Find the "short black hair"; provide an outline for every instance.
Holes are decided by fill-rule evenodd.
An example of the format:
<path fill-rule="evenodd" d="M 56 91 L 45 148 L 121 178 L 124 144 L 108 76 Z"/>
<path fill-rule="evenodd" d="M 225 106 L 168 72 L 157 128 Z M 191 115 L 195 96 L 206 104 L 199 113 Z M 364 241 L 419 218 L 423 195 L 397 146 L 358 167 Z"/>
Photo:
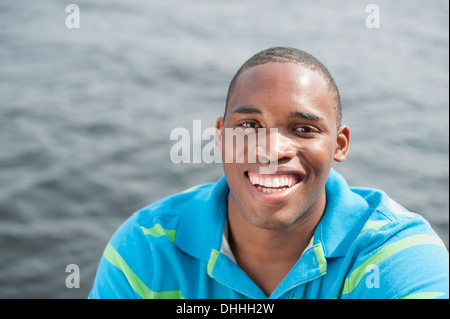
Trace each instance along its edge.
<path fill-rule="evenodd" d="M 286 63 L 289 62 L 299 64 L 313 71 L 315 71 L 322 75 L 322 76 L 327 83 L 330 90 L 333 95 L 337 117 L 337 127 L 341 127 L 342 110 L 339 91 L 333 78 L 326 67 L 312 55 L 304 51 L 295 48 L 285 47 L 272 47 L 256 54 L 246 61 L 239 69 L 233 78 L 229 86 L 226 102 L 224 117 L 225 117 L 231 95 L 234 91 L 236 85 L 237 79 L 242 72 L 248 68 L 264 64 L 270 62 Z"/>

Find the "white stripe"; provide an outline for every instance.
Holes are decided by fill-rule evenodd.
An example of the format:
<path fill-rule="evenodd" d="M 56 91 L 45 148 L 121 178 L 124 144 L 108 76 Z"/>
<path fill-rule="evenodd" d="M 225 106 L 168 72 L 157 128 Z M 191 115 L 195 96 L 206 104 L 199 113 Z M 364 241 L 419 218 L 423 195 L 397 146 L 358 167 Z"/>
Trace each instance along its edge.
<path fill-rule="evenodd" d="M 414 214 L 401 207 L 397 202 L 390 198 L 388 198 L 390 207 L 389 207 L 394 214 L 398 216 L 400 216 L 404 215 L 409 218 L 413 218 L 414 216 Z"/>

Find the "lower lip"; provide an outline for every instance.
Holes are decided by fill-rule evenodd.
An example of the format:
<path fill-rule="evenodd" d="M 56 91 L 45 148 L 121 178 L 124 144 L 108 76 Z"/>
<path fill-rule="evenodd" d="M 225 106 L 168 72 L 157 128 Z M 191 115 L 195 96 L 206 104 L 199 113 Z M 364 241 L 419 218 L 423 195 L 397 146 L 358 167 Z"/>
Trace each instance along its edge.
<path fill-rule="evenodd" d="M 246 173 L 245 178 L 250 192 L 254 198 L 258 201 L 268 205 L 277 205 L 281 204 L 285 202 L 289 199 L 292 194 L 301 183 L 301 181 L 290 187 L 284 190 L 271 193 L 265 193 L 259 190 L 256 186 L 252 184 Z"/>

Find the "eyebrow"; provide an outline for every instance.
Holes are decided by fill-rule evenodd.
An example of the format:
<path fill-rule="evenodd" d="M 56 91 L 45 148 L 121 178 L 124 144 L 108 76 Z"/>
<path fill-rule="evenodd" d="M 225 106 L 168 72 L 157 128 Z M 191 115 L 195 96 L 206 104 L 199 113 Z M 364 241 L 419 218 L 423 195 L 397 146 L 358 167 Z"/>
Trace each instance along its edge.
<path fill-rule="evenodd" d="M 298 118 L 307 120 L 317 122 L 322 120 L 322 118 L 314 114 L 305 112 L 295 111 L 296 112 L 291 112 L 289 115 L 290 118 Z M 246 114 L 263 114 L 263 112 L 259 109 L 254 107 L 248 106 L 240 106 L 233 111 L 233 113 Z"/>
<path fill-rule="evenodd" d="M 289 115 L 290 118 L 299 118 L 311 121 L 317 122 L 322 120 L 322 118 L 314 114 L 310 113 L 301 112 L 297 111 L 298 112 L 291 112 Z"/>
<path fill-rule="evenodd" d="M 243 106 L 236 108 L 233 112 L 233 113 L 246 114 L 262 114 L 262 111 L 256 108 L 248 106 Z"/>

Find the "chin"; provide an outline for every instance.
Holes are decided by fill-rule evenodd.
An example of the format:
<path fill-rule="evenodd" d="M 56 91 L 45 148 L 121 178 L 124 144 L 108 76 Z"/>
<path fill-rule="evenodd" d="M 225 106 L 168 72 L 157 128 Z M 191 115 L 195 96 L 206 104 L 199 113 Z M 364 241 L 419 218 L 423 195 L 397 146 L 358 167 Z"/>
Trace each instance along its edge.
<path fill-rule="evenodd" d="M 305 214 L 301 212 L 287 209 L 286 208 L 274 211 L 272 207 L 266 207 L 261 209 L 241 210 L 243 215 L 248 222 L 253 226 L 258 228 L 270 230 L 281 230 L 286 229 L 299 222 L 300 222 Z"/>

